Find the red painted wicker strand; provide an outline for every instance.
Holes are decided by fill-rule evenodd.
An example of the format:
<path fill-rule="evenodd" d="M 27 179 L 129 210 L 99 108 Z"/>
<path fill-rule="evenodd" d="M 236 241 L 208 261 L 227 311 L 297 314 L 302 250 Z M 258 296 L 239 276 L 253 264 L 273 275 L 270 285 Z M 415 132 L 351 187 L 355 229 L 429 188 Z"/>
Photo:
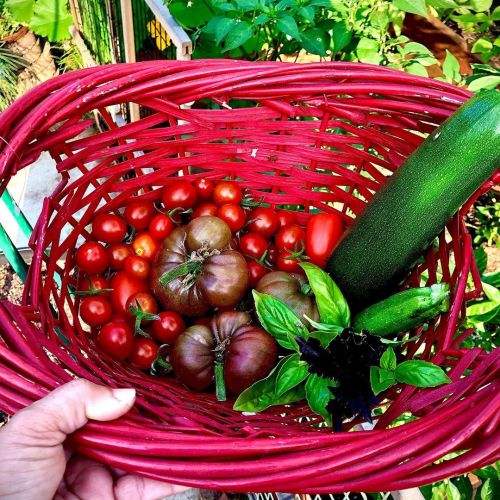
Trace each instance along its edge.
<path fill-rule="evenodd" d="M 158 190 L 178 174 L 236 179 L 254 197 L 274 204 L 303 204 L 302 223 L 311 209 L 338 212 L 348 224 L 380 186 L 422 140 L 422 133 L 429 133 L 471 95 L 468 91 L 436 81 L 383 68 L 351 63 L 332 63 L 304 65 L 211 60 L 186 62 L 164 61 L 90 68 L 61 76 L 42 84 L 13 104 L 0 118 L 0 193 L 14 174 L 47 150 L 56 161 L 62 181 L 43 205 L 30 245 L 35 250 L 21 306 L 0 303 L 0 408 L 13 413 L 75 376 L 119 387 L 136 387 L 138 394 L 137 406 L 127 417 L 111 423 L 90 423 L 73 437 L 73 445 L 85 455 L 143 476 L 194 486 L 235 491 L 333 492 L 394 490 L 427 483 L 485 465 L 499 458 L 499 351 L 487 354 L 479 349 L 462 349 L 459 344 L 471 331 L 456 334 L 465 317 L 465 300 L 480 294 L 480 281 L 462 216 L 457 213 L 439 239 L 439 251 L 431 251 L 407 281 L 418 287 L 425 272 L 432 284 L 440 273 L 454 290 L 451 310 L 420 335 L 419 341 L 408 347 L 408 357 L 418 354 L 448 368 L 453 384 L 433 389 L 392 391 L 387 400 L 388 408 L 374 430 L 350 432 L 332 433 L 314 426 L 314 417 L 304 405 L 273 409 L 259 415 L 241 415 L 209 394 L 196 394 L 181 387 L 175 380 L 150 377 L 97 353 L 76 313 L 78 305 L 67 289 L 74 281 L 71 255 L 78 238 L 88 238 L 88 223 L 98 211 L 119 210 L 133 195 L 155 200 Z M 116 127 L 106 108 L 131 102 L 150 110 L 139 122 Z M 419 418 L 395 428 L 388 425 L 407 410 Z M 92 129 L 92 110 L 101 111 L 103 132 Z M 467 278 L 472 274 L 475 290 L 466 290 Z M 460 450 L 460 454 L 436 464 L 443 456 Z M 475 197 L 494 184 L 491 178 Z"/>

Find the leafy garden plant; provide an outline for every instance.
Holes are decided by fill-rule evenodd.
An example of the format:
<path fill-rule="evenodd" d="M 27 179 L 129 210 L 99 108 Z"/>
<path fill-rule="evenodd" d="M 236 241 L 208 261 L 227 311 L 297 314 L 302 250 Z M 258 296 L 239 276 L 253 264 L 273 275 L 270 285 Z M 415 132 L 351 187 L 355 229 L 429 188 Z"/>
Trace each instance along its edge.
<path fill-rule="evenodd" d="M 376 396 L 397 382 L 420 387 L 431 387 L 451 382 L 440 366 L 421 360 L 397 361 L 401 355 L 395 351 L 403 342 L 372 335 L 367 330 L 355 331 L 352 326 L 350 309 L 341 291 L 328 274 L 320 268 L 310 263 L 302 262 L 301 266 L 306 274 L 317 304 L 321 322 L 317 322 L 305 316 L 310 328 L 305 325 L 292 309 L 271 295 L 253 291 L 256 312 L 262 326 L 283 348 L 292 352 L 281 359 L 268 377 L 257 382 L 241 393 L 234 405 L 235 410 L 250 412 L 260 412 L 273 405 L 282 405 L 306 399 L 310 409 L 336 430 L 340 430 L 344 418 L 351 418 L 359 415 L 371 422 L 371 409 L 377 402 Z"/>

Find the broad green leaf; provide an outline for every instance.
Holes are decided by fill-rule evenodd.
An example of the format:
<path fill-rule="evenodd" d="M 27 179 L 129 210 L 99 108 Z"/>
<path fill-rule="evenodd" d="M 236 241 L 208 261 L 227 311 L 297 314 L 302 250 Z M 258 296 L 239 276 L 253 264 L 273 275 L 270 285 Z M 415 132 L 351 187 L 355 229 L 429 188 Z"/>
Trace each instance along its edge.
<path fill-rule="evenodd" d="M 451 479 L 450 481 L 456 486 L 460 494 L 460 500 L 472 500 L 473 490 L 471 482 L 468 475 L 466 474 Z"/>
<path fill-rule="evenodd" d="M 303 384 L 295 387 L 280 397 L 277 397 L 275 391 L 276 380 L 282 366 L 286 363 L 290 356 L 281 359 L 281 360 L 266 378 L 256 382 L 240 394 L 233 406 L 233 410 L 249 412 L 260 412 L 273 405 L 287 404 L 305 399 L 305 390 Z"/>
<path fill-rule="evenodd" d="M 474 259 L 475 259 L 479 274 L 482 275 L 484 272 L 487 266 L 487 256 L 486 252 L 482 246 L 477 248 L 474 251 Z"/>
<path fill-rule="evenodd" d="M 489 300 L 498 303 L 496 304 L 500 304 L 500 290 L 493 286 L 488 284 L 489 283 L 482 283 L 483 291 Z"/>
<path fill-rule="evenodd" d="M 197 28 L 202 25 L 209 22 L 214 16 L 212 11 L 203 0 L 191 0 L 187 2 L 184 0 L 175 0 L 169 4 L 169 11 L 178 23 L 187 28 Z"/>
<path fill-rule="evenodd" d="M 394 0 L 393 3 L 396 7 L 403 11 L 420 15 L 427 18 L 427 10 L 425 0 Z"/>
<path fill-rule="evenodd" d="M 220 44 L 221 42 L 226 36 L 232 28 L 236 25 L 237 21 L 231 18 L 221 18 L 215 27 L 215 40 L 217 44 Z"/>
<path fill-rule="evenodd" d="M 309 374 L 308 369 L 308 364 L 300 360 L 300 356 L 297 352 L 288 357 L 286 361 L 281 367 L 278 374 L 275 387 L 275 392 L 277 397 L 281 397 L 285 393 L 305 380 Z"/>
<path fill-rule="evenodd" d="M 485 89 L 493 89 L 497 88 L 500 84 L 500 76 L 489 75 L 489 76 L 480 77 L 474 80 L 469 84 L 468 89 L 473 92 L 477 92 L 478 90 Z"/>
<path fill-rule="evenodd" d="M 419 55 L 417 54 L 427 55 L 431 55 L 432 57 L 432 54 L 428 48 L 424 45 L 416 42 L 407 42 L 403 48 L 403 52 L 405 55 L 412 54 Z"/>
<path fill-rule="evenodd" d="M 495 21 L 500 21 L 500 6 L 495 8 L 491 15 L 492 20 Z M 498 36 L 495 41 L 494 45 L 498 46 L 499 42 L 500 44 L 500 39 Z"/>
<path fill-rule="evenodd" d="M 456 57 L 450 52 L 446 49 L 446 56 L 442 68 L 443 73 L 447 81 L 451 83 L 454 82 L 459 82 L 461 78 L 460 72 L 459 63 Z"/>
<path fill-rule="evenodd" d="M 428 74 L 426 68 L 421 64 L 417 62 L 407 65 L 404 69 L 406 72 L 412 74 L 425 77 L 428 77 Z"/>
<path fill-rule="evenodd" d="M 236 3 L 238 8 L 244 11 L 248 11 L 255 10 L 260 8 L 260 5 L 259 0 L 237 0 Z"/>
<path fill-rule="evenodd" d="M 328 274 L 319 267 L 303 261 L 300 265 L 306 274 L 310 285 L 315 296 L 316 302 L 322 323 L 346 327 L 350 326 L 350 310 L 346 300 L 339 288 Z"/>
<path fill-rule="evenodd" d="M 473 471 L 473 475 L 474 474 L 481 479 L 484 480 L 488 479 L 488 478 L 500 480 L 500 470 L 498 470 L 499 464 L 499 462 L 496 462 L 496 464 L 484 467 L 480 469 Z"/>
<path fill-rule="evenodd" d="M 65 2 L 58 0 L 39 0 L 35 3 L 33 14 L 29 26 L 33 32 L 40 36 L 47 37 L 49 41 L 53 42 L 70 39 L 69 28 L 73 23 L 73 20 Z"/>
<path fill-rule="evenodd" d="M 360 39 L 356 48 L 356 55 L 361 62 L 373 64 L 379 64 L 382 59 L 382 57 L 379 52 L 380 47 L 379 43 L 375 40 L 368 38 L 364 37 Z"/>
<path fill-rule="evenodd" d="M 483 484 L 480 489 L 478 493 L 476 494 L 476 498 L 480 498 L 482 500 L 497 500 L 500 496 L 500 481 L 492 478 L 488 478 Z"/>
<path fill-rule="evenodd" d="M 301 41 L 301 35 L 298 29 L 297 23 L 294 18 L 289 15 L 283 15 L 277 20 L 276 25 L 279 31 L 285 34 L 290 36 L 295 39 Z"/>
<path fill-rule="evenodd" d="M 380 367 L 384 369 L 392 371 L 396 369 L 397 362 L 395 353 L 393 348 L 391 347 L 390 347 L 385 350 L 380 359 Z"/>
<path fill-rule="evenodd" d="M 280 11 L 284 10 L 289 7 L 293 7 L 295 4 L 295 0 L 281 0 L 281 1 L 277 3 L 275 8 L 279 11 Z"/>
<path fill-rule="evenodd" d="M 489 318 L 495 316 L 498 309 L 500 307 L 498 303 L 491 301 L 485 301 L 467 307 L 466 312 L 468 318 L 473 318 L 476 320 L 485 321 Z"/>
<path fill-rule="evenodd" d="M 315 6 L 332 7 L 333 5 L 333 1 L 331 0 L 311 0 L 310 3 L 310 5 Z"/>
<path fill-rule="evenodd" d="M 493 3 L 493 0 L 469 0 L 467 6 L 471 8 L 473 10 L 478 12 L 482 12 L 486 11 L 490 9 Z"/>
<path fill-rule="evenodd" d="M 456 486 L 450 481 L 448 481 L 447 486 L 447 496 L 448 500 L 461 500 L 461 496 L 460 492 Z"/>
<path fill-rule="evenodd" d="M 201 30 L 203 33 L 214 34 L 218 23 L 222 20 L 225 19 L 223 16 L 216 16 L 212 18 L 211 18 L 205 26 Z"/>
<path fill-rule="evenodd" d="M 229 51 L 239 47 L 249 40 L 253 33 L 250 25 L 245 21 L 243 21 L 238 23 L 230 30 L 225 39 L 225 45 L 224 50 Z"/>
<path fill-rule="evenodd" d="M 34 6 L 34 0 L 8 0 L 5 2 L 5 6 L 16 21 L 22 23 L 29 23 L 32 17 Z"/>
<path fill-rule="evenodd" d="M 482 276 L 481 278 L 481 282 L 489 284 L 496 287 L 496 288 L 500 288 L 500 272 L 496 272 L 494 273 L 490 273 Z"/>
<path fill-rule="evenodd" d="M 402 363 L 397 366 L 395 371 L 395 375 L 398 382 L 418 387 L 433 387 L 445 384 L 452 382 L 451 381 L 442 368 L 430 362 L 418 360 L 410 360 Z"/>
<path fill-rule="evenodd" d="M 330 325 L 322 323 L 319 323 L 306 316 L 305 317 L 306 319 L 311 325 L 316 330 L 309 333 L 309 336 L 318 339 L 323 347 L 327 347 L 337 336 L 343 332 L 344 328 L 340 326 L 336 325 Z"/>
<path fill-rule="evenodd" d="M 352 30 L 347 29 L 345 21 L 341 21 L 336 23 L 332 31 L 333 49 L 335 53 L 339 52 L 347 46 L 350 42 L 352 38 Z"/>
<path fill-rule="evenodd" d="M 472 53 L 481 53 L 490 52 L 493 48 L 493 43 L 489 40 L 486 38 L 482 37 L 475 42 L 472 47 L 471 50 Z"/>
<path fill-rule="evenodd" d="M 457 3 L 455 1 L 451 0 L 426 0 L 426 4 L 433 7 L 437 9 L 450 9 L 458 7 Z"/>
<path fill-rule="evenodd" d="M 267 14 L 263 13 L 262 12 L 254 21 L 254 25 L 266 24 L 270 19 L 270 18 Z"/>
<path fill-rule="evenodd" d="M 373 393 L 376 395 L 386 390 L 390 387 L 395 384 L 395 377 L 394 372 L 386 369 L 375 366 L 370 366 L 370 382 Z"/>
<path fill-rule="evenodd" d="M 312 54 L 316 54 L 322 56 L 327 55 L 326 49 L 328 45 L 326 41 L 327 36 L 324 31 L 318 28 L 313 28 L 308 30 L 301 33 L 301 40 L 303 48 L 308 52 Z"/>
<path fill-rule="evenodd" d="M 233 12 L 238 9 L 236 7 L 236 6 L 231 3 L 227 2 L 223 3 L 217 3 L 216 5 L 217 9 L 221 10 L 225 12 Z"/>
<path fill-rule="evenodd" d="M 334 398 L 332 393 L 329 388 L 336 386 L 336 383 L 332 380 L 325 379 L 315 374 L 310 374 L 305 385 L 305 391 L 308 404 L 312 411 L 322 417 L 328 425 L 331 425 L 331 416 L 326 409 L 326 407 L 329 401 Z"/>
<path fill-rule="evenodd" d="M 301 7 L 298 11 L 298 14 L 308 21 L 313 23 L 315 16 L 315 10 L 313 6 L 303 6 L 305 7 Z"/>
<path fill-rule="evenodd" d="M 293 350 L 297 348 L 294 338 L 298 336 L 307 340 L 308 332 L 306 328 L 292 310 L 287 306 L 276 298 L 269 295 L 260 293 L 253 289 L 253 293 L 257 314 L 260 322 L 263 328 L 274 337 L 279 344 L 287 349 Z"/>

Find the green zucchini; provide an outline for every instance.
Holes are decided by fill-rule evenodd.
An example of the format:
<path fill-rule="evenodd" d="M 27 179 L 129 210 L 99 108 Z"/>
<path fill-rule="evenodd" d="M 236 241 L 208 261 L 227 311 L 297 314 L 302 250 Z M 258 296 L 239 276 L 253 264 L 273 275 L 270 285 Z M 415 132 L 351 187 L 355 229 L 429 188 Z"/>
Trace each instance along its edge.
<path fill-rule="evenodd" d="M 442 312 L 449 311 L 449 284 L 435 284 L 429 287 L 411 288 L 398 293 L 370 306 L 354 316 L 352 326 L 357 333 L 366 328 L 371 334 L 384 337 L 406 332 L 427 322 Z"/>
<path fill-rule="evenodd" d="M 359 310 L 394 293 L 398 285 L 407 275 L 412 266 L 442 230 L 447 222 L 479 187 L 500 167 L 500 93 L 494 90 L 479 94 L 465 103 L 425 140 L 379 190 L 347 231 L 327 263 L 326 269 L 341 289 L 354 310 Z"/>

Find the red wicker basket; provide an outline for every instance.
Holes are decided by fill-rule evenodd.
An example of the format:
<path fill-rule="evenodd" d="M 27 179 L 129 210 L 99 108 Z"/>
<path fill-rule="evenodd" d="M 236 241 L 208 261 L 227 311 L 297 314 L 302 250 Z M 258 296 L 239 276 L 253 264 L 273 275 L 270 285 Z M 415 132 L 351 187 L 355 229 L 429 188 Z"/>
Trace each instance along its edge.
<path fill-rule="evenodd" d="M 348 224 L 386 179 L 436 126 L 472 95 L 468 91 L 437 81 L 375 66 L 348 63 L 294 64 L 213 60 L 180 62 L 162 61 L 95 67 L 63 75 L 42 84 L 13 104 L 0 118 L 0 193 L 14 175 L 47 150 L 56 161 L 61 183 L 44 203 L 30 243 L 34 254 L 20 307 L 4 301 L 0 305 L 0 407 L 11 414 L 76 376 L 113 386 L 137 388 L 137 405 L 125 418 L 109 423 L 91 422 L 71 438 L 80 453 L 133 473 L 176 483 L 229 491 L 343 492 L 393 490 L 424 484 L 488 464 L 500 457 L 499 350 L 488 355 L 480 349 L 459 348 L 469 331 L 456 334 L 465 317 L 465 301 L 480 294 L 480 281 L 462 216 L 457 213 L 440 236 L 438 251 L 431 250 L 408 280 L 417 287 L 425 270 L 433 283 L 439 271 L 453 289 L 451 310 L 428 328 L 408 350 L 408 358 L 416 354 L 448 368 L 452 384 L 432 389 L 407 388 L 393 391 L 374 430 L 352 431 L 352 421 L 339 434 L 313 425 L 314 417 L 303 404 L 278 408 L 253 416 L 234 412 L 230 403 L 218 403 L 213 395 L 190 392 L 173 379 L 154 378 L 96 352 L 76 314 L 75 301 L 67 286 L 72 284 L 72 248 L 89 235 L 87 225 L 97 211 L 119 210 L 133 196 L 155 199 L 159 189 L 178 175 L 235 178 L 254 197 L 274 204 L 304 204 L 301 221 L 306 222 L 310 209 L 338 212 Z M 134 102 L 149 109 L 146 118 L 117 127 L 108 113 L 108 106 Z M 105 131 L 82 136 L 94 124 L 88 112 L 99 110 L 108 126 Z M 418 418 L 395 428 L 388 425 L 406 411 Z M 478 195 L 494 185 L 493 177 L 462 210 L 462 215 Z M 469 275 L 476 289 L 467 289 Z"/>

